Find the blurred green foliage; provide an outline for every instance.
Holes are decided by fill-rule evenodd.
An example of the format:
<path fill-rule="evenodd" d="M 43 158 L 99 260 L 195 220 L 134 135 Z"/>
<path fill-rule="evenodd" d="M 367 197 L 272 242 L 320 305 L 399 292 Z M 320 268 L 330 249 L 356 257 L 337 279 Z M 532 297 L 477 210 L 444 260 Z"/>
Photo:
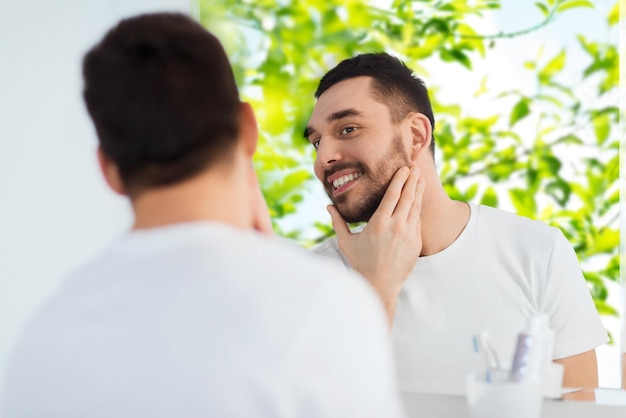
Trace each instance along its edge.
<path fill-rule="evenodd" d="M 518 213 L 560 227 L 575 248 L 599 312 L 603 315 L 618 315 L 618 311 L 607 303 L 607 281 L 619 281 L 619 157 L 617 89 L 618 85 L 618 57 L 617 44 L 577 36 L 577 40 L 588 58 L 588 66 L 567 86 L 559 77 L 568 65 L 568 51 L 564 49 L 553 56 L 544 57 L 542 51 L 523 65 L 536 81 L 532 95 L 514 85 L 508 91 L 491 91 L 487 74 L 476 90 L 475 97 L 488 96 L 498 103 L 498 111 L 489 115 L 438 100 L 436 75 L 429 84 L 436 120 L 437 161 L 442 182 L 450 197 L 497 207 L 510 206 Z M 499 0 L 390 0 L 385 7 L 358 0 L 195 0 L 200 21 L 219 36 L 228 51 L 243 98 L 254 105 L 260 128 L 259 147 L 255 162 L 277 233 L 310 246 L 333 234 L 329 223 L 314 222 L 320 236 L 312 239 L 304 236 L 303 229 L 285 230 L 278 221 L 296 212 L 315 180 L 312 175 L 313 149 L 301 136 L 314 104 L 313 93 L 321 76 L 341 60 L 365 52 L 386 51 L 400 58 L 421 77 L 429 74 L 427 63 L 434 57 L 447 65 L 472 69 L 478 61 L 485 60 L 495 42 L 532 33 L 573 8 L 594 8 L 593 2 L 585 0 L 544 0 L 534 3 L 545 19 L 515 33 L 483 34 L 469 23 L 502 5 Z M 617 1 L 606 18 L 608 29 L 618 23 Z M 585 100 L 577 93 L 583 87 L 597 99 Z"/>

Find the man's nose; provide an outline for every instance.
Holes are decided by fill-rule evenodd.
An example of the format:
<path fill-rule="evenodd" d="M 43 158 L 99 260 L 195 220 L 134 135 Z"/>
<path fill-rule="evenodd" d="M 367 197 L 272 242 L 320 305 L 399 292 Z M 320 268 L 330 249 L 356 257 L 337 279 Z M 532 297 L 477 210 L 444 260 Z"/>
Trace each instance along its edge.
<path fill-rule="evenodd" d="M 317 161 L 325 168 L 342 159 L 340 148 L 341 148 L 337 141 L 331 138 L 323 138 L 319 143 L 317 151 Z"/>

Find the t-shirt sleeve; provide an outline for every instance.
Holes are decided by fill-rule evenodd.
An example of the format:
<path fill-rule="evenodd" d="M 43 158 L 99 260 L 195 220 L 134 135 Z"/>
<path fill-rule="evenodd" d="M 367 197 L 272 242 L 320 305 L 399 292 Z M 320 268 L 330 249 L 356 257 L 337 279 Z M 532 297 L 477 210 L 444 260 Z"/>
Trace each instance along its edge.
<path fill-rule="evenodd" d="M 571 245 L 560 230 L 554 228 L 553 250 L 549 259 L 547 275 L 545 296 L 543 300 L 544 310 L 550 317 L 550 324 L 555 333 L 554 348 L 554 358 L 559 359 L 586 352 L 608 341 L 607 332 L 595 307 L 594 303 L 578 262 L 577 257 Z"/>
<path fill-rule="evenodd" d="M 352 270 L 347 260 L 339 250 L 336 238 L 330 238 L 325 241 L 321 244 L 315 247 L 311 250 L 314 255 L 321 257 L 328 262 L 335 264 L 340 270 L 347 271 Z"/>
<path fill-rule="evenodd" d="M 296 401 L 294 416 L 309 417 L 405 417 L 397 384 L 389 331 L 381 303 L 361 277 L 348 273 L 337 277 L 325 289 L 303 327 L 295 344 L 288 366 Z"/>

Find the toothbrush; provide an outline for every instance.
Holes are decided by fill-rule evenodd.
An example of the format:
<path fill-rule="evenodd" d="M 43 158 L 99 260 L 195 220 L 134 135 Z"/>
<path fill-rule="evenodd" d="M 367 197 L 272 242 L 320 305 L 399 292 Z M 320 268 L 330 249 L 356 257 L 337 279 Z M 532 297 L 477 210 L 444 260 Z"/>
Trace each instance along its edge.
<path fill-rule="evenodd" d="M 487 366 L 486 381 L 491 381 L 491 370 L 496 370 L 501 368 L 501 365 L 499 359 L 495 350 L 491 345 L 489 341 L 489 335 L 486 331 L 481 333 L 478 335 L 473 337 L 474 352 L 482 352 Z"/>

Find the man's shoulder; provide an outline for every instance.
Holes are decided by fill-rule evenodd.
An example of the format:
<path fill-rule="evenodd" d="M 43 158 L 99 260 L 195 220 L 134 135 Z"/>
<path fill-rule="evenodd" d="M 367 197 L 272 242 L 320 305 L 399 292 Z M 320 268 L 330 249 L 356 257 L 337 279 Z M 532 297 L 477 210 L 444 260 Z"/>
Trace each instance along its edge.
<path fill-rule="evenodd" d="M 277 236 L 267 236 L 250 231 L 244 231 L 220 225 L 197 224 L 139 234 L 131 234 L 115 241 L 102 253 L 64 278 L 58 297 L 75 292 L 91 292 L 95 289 L 109 288 L 122 282 L 148 288 L 152 291 L 160 287 L 182 287 L 197 282 L 218 283 L 225 280 L 242 289 L 255 289 L 259 280 L 267 284 L 264 288 L 256 290 L 262 294 L 270 293 L 295 292 L 299 289 L 304 293 L 327 287 L 333 288 L 358 286 L 352 276 L 329 258 L 314 255 L 293 241 Z"/>
<path fill-rule="evenodd" d="M 316 254 L 329 255 L 334 255 L 339 252 L 337 239 L 335 235 L 334 237 L 327 238 L 319 244 L 313 247 L 311 251 Z"/>
<path fill-rule="evenodd" d="M 295 242 L 283 237 L 269 237 L 253 233 L 246 233 L 244 240 L 234 240 L 229 243 L 231 247 L 238 242 L 242 245 L 236 259 L 231 257 L 227 269 L 236 273 L 240 280 L 246 283 L 250 280 L 256 281 L 260 278 L 269 285 L 273 285 L 278 293 L 283 289 L 290 289 L 295 293 L 306 295 L 310 299 L 315 294 L 321 295 L 327 292 L 344 295 L 360 293 L 359 288 L 366 287 L 361 277 L 350 271 L 342 263 L 342 256 L 338 251 L 336 239 L 332 238 L 323 243 L 315 251 L 308 250 Z M 245 271 L 250 271 L 254 275 L 254 279 L 243 277 Z"/>
<path fill-rule="evenodd" d="M 314 254 L 322 255 L 335 260 L 339 259 L 345 267 L 349 268 L 349 264 L 343 255 L 340 251 L 338 245 L 337 236 L 333 236 L 326 239 L 311 250 Z M 352 233 L 359 233 L 365 228 L 366 224 L 360 224 L 355 227 L 350 228 Z"/>
<path fill-rule="evenodd" d="M 312 249 L 312 253 L 322 258 L 331 262 L 336 266 L 345 270 L 351 270 L 349 263 L 345 257 L 340 251 L 338 246 L 338 242 L 336 236 L 327 239 Z"/>
<path fill-rule="evenodd" d="M 497 231 L 515 230 L 517 233 L 526 234 L 536 234 L 552 236 L 559 231 L 558 228 L 553 227 L 540 220 L 531 219 L 531 218 L 513 213 L 509 211 L 488 206 L 482 205 L 475 205 L 478 215 L 479 225 L 483 228 L 488 228 Z"/>
<path fill-rule="evenodd" d="M 307 312 L 324 306 L 334 312 L 340 311 L 347 303 L 360 307 L 373 305 L 374 298 L 361 278 L 328 260 L 311 254 L 294 242 L 278 237 L 268 237 L 252 232 L 233 229 L 205 228 L 198 226 L 196 230 L 169 236 L 156 244 L 154 240 L 162 234 L 149 234 L 138 237 L 125 237 L 112 244 L 107 250 L 66 276 L 59 287 L 39 308 L 31 323 L 44 328 L 60 323 L 82 323 L 86 318 L 121 315 L 125 312 L 134 315 L 140 313 L 132 308 L 138 300 L 161 301 L 146 307 L 156 312 L 161 305 L 179 305 L 184 299 L 186 306 L 208 311 L 212 309 L 201 296 L 219 293 L 221 298 L 215 302 L 238 307 L 251 315 L 262 312 L 276 320 L 291 317 L 287 322 L 297 322 L 297 317 L 305 317 Z M 343 298 L 342 304 L 328 302 L 336 297 Z M 72 307 L 73 315 L 68 315 L 68 306 Z M 92 303 L 76 303 L 88 300 Z"/>

